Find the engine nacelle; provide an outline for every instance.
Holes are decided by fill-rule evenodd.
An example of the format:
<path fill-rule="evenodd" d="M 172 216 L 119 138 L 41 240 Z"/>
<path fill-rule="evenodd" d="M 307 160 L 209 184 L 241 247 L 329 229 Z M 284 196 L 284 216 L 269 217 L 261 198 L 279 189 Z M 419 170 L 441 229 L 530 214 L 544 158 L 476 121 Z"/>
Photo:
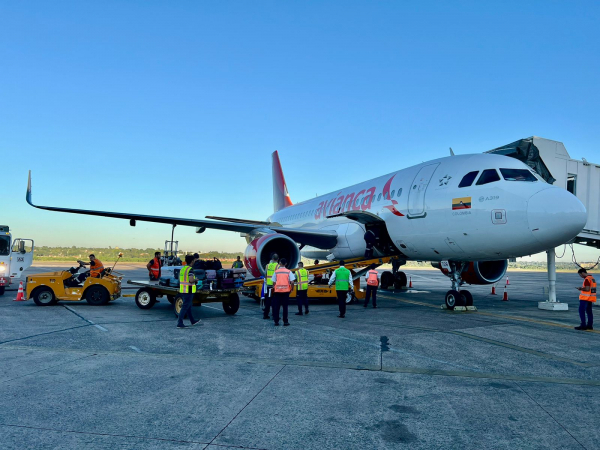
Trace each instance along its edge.
<path fill-rule="evenodd" d="M 462 280 L 467 283 L 473 285 L 482 285 L 493 284 L 501 280 L 504 276 L 508 267 L 508 260 L 499 260 L 497 261 L 480 261 L 470 262 L 463 271 L 462 276 Z M 432 263 L 432 266 L 441 270 L 444 275 L 449 276 L 449 272 L 438 263 Z"/>
<path fill-rule="evenodd" d="M 256 277 L 264 276 L 266 273 L 266 267 L 270 261 L 271 255 L 275 253 L 281 258 L 287 259 L 287 268 L 290 269 L 296 268 L 300 258 L 300 252 L 295 241 L 289 237 L 284 235 L 275 233 L 276 234 L 268 234 L 254 240 L 247 246 L 244 256 L 246 268 Z"/>

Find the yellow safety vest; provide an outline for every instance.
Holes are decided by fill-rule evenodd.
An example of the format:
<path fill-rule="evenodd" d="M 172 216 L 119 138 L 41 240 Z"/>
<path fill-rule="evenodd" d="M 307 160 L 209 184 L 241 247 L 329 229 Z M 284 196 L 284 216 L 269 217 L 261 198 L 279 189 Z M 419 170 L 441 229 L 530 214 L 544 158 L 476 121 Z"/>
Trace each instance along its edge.
<path fill-rule="evenodd" d="M 192 269 L 189 265 L 180 270 L 180 274 L 179 278 L 180 282 L 179 293 L 196 293 L 196 284 L 189 282 L 189 273 Z"/>
<path fill-rule="evenodd" d="M 278 263 L 269 263 L 267 267 L 267 274 L 266 278 L 267 282 L 267 286 L 272 286 L 273 284 L 272 277 L 275 272 L 276 268 L 277 270 Z"/>
<path fill-rule="evenodd" d="M 297 270 L 298 279 L 298 283 L 297 290 L 307 290 L 308 288 L 308 280 L 309 274 L 307 270 L 303 268 Z"/>

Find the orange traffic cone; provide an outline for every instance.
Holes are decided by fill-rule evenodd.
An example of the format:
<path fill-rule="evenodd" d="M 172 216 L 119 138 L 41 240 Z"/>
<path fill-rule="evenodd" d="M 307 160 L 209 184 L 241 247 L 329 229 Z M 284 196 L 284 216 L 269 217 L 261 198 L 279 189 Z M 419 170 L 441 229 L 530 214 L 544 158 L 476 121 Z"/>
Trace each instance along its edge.
<path fill-rule="evenodd" d="M 493 283 L 491 291 L 491 295 L 496 295 L 495 283 L 494 285 Z"/>
<path fill-rule="evenodd" d="M 506 284 L 506 285 L 510 285 L 509 279 L 507 275 Z"/>
<path fill-rule="evenodd" d="M 23 286 L 23 282 L 21 280 L 19 287 L 16 299 L 13 301 L 25 301 L 24 294 Z"/>
<path fill-rule="evenodd" d="M 503 297 L 502 301 L 508 301 L 508 298 L 506 286 L 505 286 L 504 290 Z"/>
<path fill-rule="evenodd" d="M 409 286 L 407 287 L 412 288 L 413 288 L 412 281 L 412 277 L 409 277 Z"/>

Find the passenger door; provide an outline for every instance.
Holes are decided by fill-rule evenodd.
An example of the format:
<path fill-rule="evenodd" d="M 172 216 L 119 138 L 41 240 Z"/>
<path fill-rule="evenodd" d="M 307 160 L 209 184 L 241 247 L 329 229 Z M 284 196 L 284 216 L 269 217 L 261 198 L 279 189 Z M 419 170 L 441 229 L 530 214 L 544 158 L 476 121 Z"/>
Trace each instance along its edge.
<path fill-rule="evenodd" d="M 425 166 L 421 168 L 415 177 L 411 186 L 408 197 L 408 212 L 407 217 L 410 219 L 426 217 L 425 206 L 425 196 L 427 188 L 433 175 L 440 163 L 433 163 Z"/>

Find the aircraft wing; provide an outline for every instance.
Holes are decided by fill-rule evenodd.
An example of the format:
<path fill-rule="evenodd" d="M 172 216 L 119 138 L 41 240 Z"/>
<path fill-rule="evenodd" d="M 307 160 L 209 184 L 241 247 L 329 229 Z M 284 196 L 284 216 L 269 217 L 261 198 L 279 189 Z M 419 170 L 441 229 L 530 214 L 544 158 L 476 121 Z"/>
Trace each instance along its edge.
<path fill-rule="evenodd" d="M 29 204 L 35 208 L 53 211 L 122 219 L 129 220 L 132 227 L 138 221 L 197 227 L 201 229 L 207 228 L 244 233 L 250 233 L 254 231 L 273 232 L 284 234 L 301 244 L 312 246 L 322 249 L 334 248 L 337 243 L 337 233 L 333 231 L 326 231 L 284 228 L 279 225 L 264 225 L 269 223 L 253 221 L 244 222 L 237 219 L 233 222 L 197 219 L 192 219 L 113 212 L 77 209 L 36 205 L 32 202 L 31 187 L 31 173 L 29 175 L 26 199 Z"/>

